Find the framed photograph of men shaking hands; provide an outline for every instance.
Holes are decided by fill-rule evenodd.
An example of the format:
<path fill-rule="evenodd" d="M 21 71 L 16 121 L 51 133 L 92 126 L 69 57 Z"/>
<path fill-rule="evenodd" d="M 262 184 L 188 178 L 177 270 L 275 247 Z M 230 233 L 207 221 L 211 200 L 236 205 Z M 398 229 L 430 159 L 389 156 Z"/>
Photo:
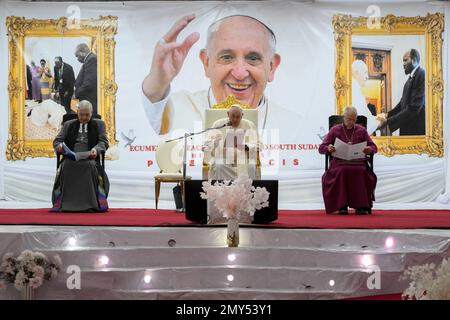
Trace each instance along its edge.
<path fill-rule="evenodd" d="M 367 117 L 367 129 L 377 144 L 380 152 L 387 156 L 399 154 L 425 154 L 436 157 L 443 157 L 443 102 L 444 88 L 442 70 L 442 49 L 444 25 L 444 16 L 440 12 L 421 17 L 399 17 L 390 15 L 376 19 L 364 17 L 353 17 L 349 15 L 336 15 L 332 18 L 335 37 L 336 59 L 335 85 L 337 114 L 341 114 L 345 105 L 351 105 L 357 108 L 359 114 Z"/>
<path fill-rule="evenodd" d="M 115 44 L 114 37 L 117 32 L 117 17 L 109 16 L 102 16 L 97 19 L 88 19 L 70 20 L 66 17 L 54 19 L 30 19 L 14 16 L 7 16 L 6 21 L 9 54 L 8 81 L 9 103 L 9 136 L 6 151 L 6 160 L 22 160 L 28 157 L 53 157 L 55 153 L 51 143 L 60 130 L 64 114 L 76 113 L 78 101 L 87 100 L 93 105 L 93 112 L 99 114 L 105 122 L 110 143 L 115 143 L 115 96 L 117 89 L 114 72 L 114 56 Z"/>

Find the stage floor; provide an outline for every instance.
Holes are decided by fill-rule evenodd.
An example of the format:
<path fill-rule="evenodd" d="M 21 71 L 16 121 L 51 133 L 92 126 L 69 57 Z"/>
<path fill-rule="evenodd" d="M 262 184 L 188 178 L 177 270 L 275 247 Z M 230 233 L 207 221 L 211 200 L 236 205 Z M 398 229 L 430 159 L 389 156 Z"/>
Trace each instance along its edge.
<path fill-rule="evenodd" d="M 222 300 L 311 299 L 398 299 L 400 293 L 408 287 L 408 281 L 402 280 L 401 276 L 408 267 L 430 263 L 438 263 L 450 253 L 450 230 L 423 229 L 407 230 L 374 230 L 259 228 L 241 228 L 240 233 L 240 244 L 238 248 L 229 248 L 226 244 L 226 229 L 219 227 L 158 227 L 44 226 L 0 226 L 0 253 L 12 252 L 17 254 L 26 249 L 42 252 L 48 256 L 58 254 L 64 263 L 61 272 L 55 281 L 49 281 L 37 290 L 37 299 L 179 299 L 198 300 L 209 299 Z M 67 282 L 72 273 L 68 268 L 74 266 L 79 267 L 81 279 L 81 290 L 71 290 L 67 288 Z M 21 295 L 12 285 L 5 290 L 0 290 L 0 299 L 18 299 Z M 369 287 L 370 280 L 378 269 L 379 287 Z"/>
<path fill-rule="evenodd" d="M 450 256 L 450 210 L 376 210 L 370 216 L 350 216 L 327 215 L 321 210 L 279 210 L 279 220 L 265 225 L 241 225 L 239 248 L 226 247 L 226 225 L 199 225 L 186 220 L 184 214 L 169 210 L 129 209 L 112 209 L 106 213 L 54 213 L 46 209 L 0 209 L 0 255 L 9 252 L 18 253 L 25 249 L 42 252 L 48 255 L 59 254 L 63 261 L 63 269 L 57 281 L 50 281 L 38 290 L 37 299 L 182 299 L 193 300 L 214 299 L 218 300 L 315 299 L 401 299 L 400 294 L 409 284 L 400 277 L 408 267 L 430 263 L 437 263 Z M 82 272 L 82 290 L 67 290 L 66 283 L 70 274 L 66 269 L 75 264 Z M 12 285 L 0 293 L 0 299 L 18 299 L 20 295 Z M 379 267 L 381 287 L 374 290 L 368 286 L 369 279 Z M 150 276 L 151 283 L 143 281 Z"/>
<path fill-rule="evenodd" d="M 351 214 L 347 216 L 333 215 L 326 215 L 323 210 L 280 210 L 278 220 L 269 224 L 255 226 L 273 228 L 298 228 L 367 229 L 402 229 L 435 228 L 445 229 L 450 227 L 450 210 L 375 210 L 372 215 L 358 216 Z M 54 213 L 46 209 L 0 209 L 0 224 L 5 225 L 68 225 L 91 226 L 147 226 L 151 227 L 170 226 L 201 226 L 185 219 L 185 214 L 170 210 L 139 209 L 130 208 L 126 209 L 111 209 L 106 213 Z"/>

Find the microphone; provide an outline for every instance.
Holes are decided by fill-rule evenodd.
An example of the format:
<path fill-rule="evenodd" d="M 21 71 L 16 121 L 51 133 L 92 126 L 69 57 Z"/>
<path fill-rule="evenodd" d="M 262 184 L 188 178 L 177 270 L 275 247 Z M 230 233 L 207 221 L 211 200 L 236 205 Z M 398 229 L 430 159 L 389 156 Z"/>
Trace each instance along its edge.
<path fill-rule="evenodd" d="M 231 126 L 231 121 L 229 121 L 229 122 L 220 126 L 212 128 L 215 129 L 219 129 L 223 128 L 227 126 Z"/>
<path fill-rule="evenodd" d="M 232 125 L 231 121 L 228 121 L 228 122 L 224 124 L 217 127 L 214 127 L 208 128 L 198 133 L 190 133 L 185 136 L 192 139 L 191 135 L 192 136 L 201 133 L 211 130 L 220 129 L 225 127 L 230 126 Z M 173 139 L 167 140 L 164 142 L 167 143 L 174 141 L 179 140 L 183 138 L 183 136 Z"/>

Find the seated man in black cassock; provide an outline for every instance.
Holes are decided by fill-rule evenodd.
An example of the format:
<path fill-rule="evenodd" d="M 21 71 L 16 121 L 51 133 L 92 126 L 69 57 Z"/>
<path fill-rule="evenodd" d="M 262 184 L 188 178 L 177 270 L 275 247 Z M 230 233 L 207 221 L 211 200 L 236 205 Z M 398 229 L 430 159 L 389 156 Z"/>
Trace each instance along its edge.
<path fill-rule="evenodd" d="M 57 171 L 56 178 L 52 194 L 53 211 L 90 212 L 103 212 L 108 210 L 107 197 L 109 190 L 109 183 L 108 178 L 102 167 L 100 166 L 99 159 L 101 152 L 106 151 L 109 145 L 106 135 L 105 124 L 102 120 L 92 118 L 93 109 L 92 104 L 88 101 L 84 100 L 79 103 L 77 116 L 79 118 L 65 122 L 61 130 L 53 142 L 53 146 L 55 151 L 64 155 L 63 160 Z"/>

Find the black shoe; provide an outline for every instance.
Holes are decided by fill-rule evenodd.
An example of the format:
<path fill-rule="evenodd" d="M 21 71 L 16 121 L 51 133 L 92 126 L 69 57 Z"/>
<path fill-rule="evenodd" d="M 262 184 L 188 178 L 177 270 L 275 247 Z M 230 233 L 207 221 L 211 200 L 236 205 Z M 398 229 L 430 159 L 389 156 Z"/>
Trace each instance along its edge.
<path fill-rule="evenodd" d="M 356 215 L 368 215 L 369 213 L 368 214 L 368 209 L 366 208 L 357 208 L 355 211 Z"/>
<path fill-rule="evenodd" d="M 348 209 L 347 207 L 343 207 L 339 209 L 339 215 L 348 215 Z"/>

